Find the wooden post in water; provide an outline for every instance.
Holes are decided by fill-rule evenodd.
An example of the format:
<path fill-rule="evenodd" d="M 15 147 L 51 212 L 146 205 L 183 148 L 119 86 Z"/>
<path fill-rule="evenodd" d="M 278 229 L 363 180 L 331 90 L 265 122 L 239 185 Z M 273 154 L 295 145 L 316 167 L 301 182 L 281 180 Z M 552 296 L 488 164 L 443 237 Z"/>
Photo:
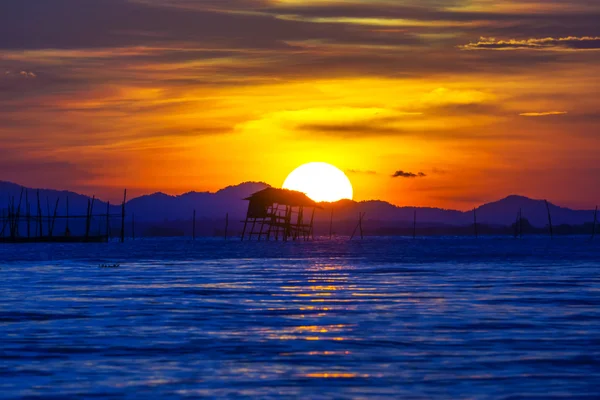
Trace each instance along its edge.
<path fill-rule="evenodd" d="M 478 230 L 477 219 L 476 208 L 473 209 L 474 221 L 474 230 L 475 238 L 478 238 Z"/>
<path fill-rule="evenodd" d="M 362 213 L 361 215 L 359 212 L 359 227 L 361 239 L 362 241 L 364 238 L 362 224 L 362 223 L 364 216 L 367 213 Z"/>
<path fill-rule="evenodd" d="M 122 206 L 121 223 L 121 243 L 124 243 L 125 239 L 125 208 L 127 193 L 127 189 L 124 189 L 124 194 Z"/>
<path fill-rule="evenodd" d="M 247 216 L 244 222 L 244 225 L 241 237 L 241 241 L 244 241 L 245 234 L 247 227 L 248 220 L 248 216 Z"/>
<path fill-rule="evenodd" d="M 522 224 L 523 218 L 522 213 L 522 209 L 520 209 L 519 212 L 519 238 L 522 238 L 523 234 L 523 222 Z"/>
<path fill-rule="evenodd" d="M 593 228 L 591 239 L 593 240 L 595 236 L 596 232 L 597 216 L 598 211 L 598 207 L 597 205 L 594 213 Z"/>
<path fill-rule="evenodd" d="M 49 237 L 53 236 L 52 235 L 51 228 L 51 217 L 49 201 L 49 198 L 48 195 L 46 200 L 47 206 L 47 229 Z"/>
<path fill-rule="evenodd" d="M 89 229 L 89 223 L 90 205 L 90 199 L 88 199 L 86 213 L 86 220 L 85 235 L 85 239 L 86 243 L 88 241 Z"/>
<path fill-rule="evenodd" d="M 194 208 L 193 213 L 193 226 L 192 233 L 193 239 L 195 242 L 196 238 L 196 211 Z"/>
<path fill-rule="evenodd" d="M 30 238 L 31 236 L 31 230 L 30 223 L 31 213 L 30 204 L 28 200 L 28 189 L 26 192 L 26 198 L 27 216 L 27 237 Z"/>
<path fill-rule="evenodd" d="M 69 217 L 69 198 L 67 195 L 66 202 L 66 223 L 65 236 L 69 237 L 70 236 Z"/>
<path fill-rule="evenodd" d="M 37 190 L 37 200 L 38 212 L 39 232 L 40 237 L 43 237 L 43 229 L 42 212 L 40 198 L 39 194 L 39 190 Z"/>
<path fill-rule="evenodd" d="M 314 224 L 315 208 L 313 208 L 312 213 L 309 230 L 308 239 L 312 238 L 313 241 L 314 239 L 314 227 L 313 229 Z"/>
<path fill-rule="evenodd" d="M 0 232 L 0 237 L 3 237 L 7 222 L 6 213 L 4 209 L 2 209 L 2 220 L 3 226 L 1 231 Z"/>
<path fill-rule="evenodd" d="M 22 202 L 23 196 L 24 188 L 21 188 L 21 191 L 18 206 L 17 211 L 15 217 L 15 233 L 18 237 L 19 233 L 20 219 Z"/>
<path fill-rule="evenodd" d="M 364 216 L 367 213 L 363 213 L 359 212 L 359 218 L 358 223 L 353 232 L 351 236 L 351 240 L 353 239 L 355 235 L 358 229 L 362 239 L 364 238 L 362 228 L 362 220 Z"/>
<path fill-rule="evenodd" d="M 55 223 L 57 215 L 58 206 L 59 202 L 59 198 L 58 196 L 55 205 L 52 221 L 50 230 L 49 234 L 51 238 L 52 237 L 54 230 Z"/>
<path fill-rule="evenodd" d="M 13 196 L 10 201 L 9 206 L 9 225 L 10 235 L 13 240 L 15 236 L 14 227 L 14 196 Z"/>
<path fill-rule="evenodd" d="M 332 239 L 333 227 L 333 204 L 332 206 L 330 218 L 330 223 L 329 236 L 330 240 Z"/>
<path fill-rule="evenodd" d="M 110 240 L 110 202 L 111 201 L 107 202 L 106 219 L 105 224 L 106 224 L 105 228 L 106 230 L 105 232 L 106 240 L 107 244 Z"/>
<path fill-rule="evenodd" d="M 553 238 L 553 228 L 551 214 L 549 206 L 549 204 L 546 199 L 545 202 L 548 214 L 549 228 L 551 238 Z"/>
<path fill-rule="evenodd" d="M 225 224 L 225 226 L 224 239 L 227 240 L 228 232 L 229 219 L 228 215 L 230 214 L 226 213 Z"/>
<path fill-rule="evenodd" d="M 89 198 L 88 201 L 88 205 L 86 219 L 86 228 L 85 237 L 86 243 L 88 240 L 91 227 L 91 223 L 93 210 L 93 206 L 95 201 L 95 196 L 93 196 L 90 202 Z"/>

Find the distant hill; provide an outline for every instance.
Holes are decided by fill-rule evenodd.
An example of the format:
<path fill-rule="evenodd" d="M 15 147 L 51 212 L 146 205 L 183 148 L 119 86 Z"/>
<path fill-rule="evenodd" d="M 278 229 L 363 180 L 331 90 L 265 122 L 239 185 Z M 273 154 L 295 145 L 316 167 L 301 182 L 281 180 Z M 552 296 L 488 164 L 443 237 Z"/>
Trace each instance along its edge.
<path fill-rule="evenodd" d="M 521 208 L 523 217 L 527 219 L 533 226 L 545 226 L 548 222 L 548 218 L 546 206 L 544 200 L 536 200 L 521 196 L 511 195 L 501 200 L 483 205 L 477 208 L 477 213 L 478 221 L 489 224 L 504 225 L 514 223 L 517 217 L 517 213 Z M 558 206 L 550 203 L 549 206 L 551 212 L 553 225 L 558 225 L 565 224 L 578 225 L 591 222 L 593 218 L 593 211 L 574 210 Z"/>
<path fill-rule="evenodd" d="M 141 196 L 128 201 L 126 207 L 128 216 L 135 214 L 136 221 L 151 223 L 159 223 L 190 220 L 195 208 L 198 220 L 222 220 L 228 212 L 232 221 L 239 221 L 245 216 L 247 203 L 244 198 L 270 185 L 259 182 L 246 182 L 241 184 L 222 189 L 214 193 L 204 192 L 191 192 L 176 196 L 159 193 Z M 417 219 L 420 226 L 465 226 L 473 223 L 473 213 L 435 208 L 413 207 L 398 207 L 383 201 L 372 201 L 358 202 L 346 200 L 333 204 L 335 221 L 356 221 L 360 212 L 366 212 L 365 220 L 379 226 L 399 226 L 412 224 L 415 209 L 417 213 Z M 512 195 L 498 201 L 482 205 L 476 209 L 479 224 L 506 226 L 513 224 L 518 213 L 521 208 L 524 217 L 534 226 L 543 227 L 547 225 L 547 213 L 544 201 L 531 199 L 521 196 Z M 72 192 L 40 189 L 40 203 L 45 216 L 49 207 L 52 213 L 56 201 L 59 197 L 58 214 L 66 213 L 66 198 L 69 197 L 70 214 L 85 214 L 89 197 Z M 566 224 L 579 225 L 592 222 L 593 211 L 574 210 L 550 204 L 553 222 L 556 225 Z M 8 199 L 14 196 L 17 204 L 22 187 L 13 183 L 0 181 L 0 210 L 8 208 Z M 330 205 L 324 205 L 324 209 L 316 212 L 315 221 L 323 223 L 330 219 Z M 27 188 L 33 214 L 37 208 L 37 189 Z M 97 200 L 94 205 L 94 213 L 105 212 L 107 203 Z M 120 205 L 111 206 L 111 213 L 120 213 Z M 22 200 L 22 210 L 25 211 L 25 199 Z"/>

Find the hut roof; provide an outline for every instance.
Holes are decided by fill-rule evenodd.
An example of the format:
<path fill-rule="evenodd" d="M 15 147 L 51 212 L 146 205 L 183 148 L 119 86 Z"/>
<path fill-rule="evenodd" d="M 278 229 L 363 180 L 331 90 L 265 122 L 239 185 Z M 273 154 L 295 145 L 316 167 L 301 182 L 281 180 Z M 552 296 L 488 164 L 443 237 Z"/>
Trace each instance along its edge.
<path fill-rule="evenodd" d="M 255 193 L 249 197 L 244 199 L 245 200 L 271 205 L 272 204 L 277 204 L 291 206 L 299 206 L 321 208 L 316 202 L 312 200 L 305 194 L 301 192 L 285 189 L 272 188 L 270 187 Z"/>

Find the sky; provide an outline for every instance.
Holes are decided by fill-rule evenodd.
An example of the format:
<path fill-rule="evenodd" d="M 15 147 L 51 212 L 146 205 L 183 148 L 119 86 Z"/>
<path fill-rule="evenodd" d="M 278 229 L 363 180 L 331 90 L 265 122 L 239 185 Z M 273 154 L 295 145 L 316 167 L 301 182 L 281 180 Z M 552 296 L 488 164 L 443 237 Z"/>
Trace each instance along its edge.
<path fill-rule="evenodd" d="M 280 187 L 288 173 L 305 162 L 330 162 L 346 172 L 354 186 L 355 200 L 380 199 L 396 204 L 465 209 L 512 194 L 548 199 L 563 206 L 590 209 L 600 202 L 600 2 L 593 0 L 6 0 L 0 1 L 0 179 L 34 187 L 68 189 L 117 201 L 126 187 L 133 195 L 160 191 L 175 195 L 190 191 L 211 191 L 246 181 L 262 181 Z"/>

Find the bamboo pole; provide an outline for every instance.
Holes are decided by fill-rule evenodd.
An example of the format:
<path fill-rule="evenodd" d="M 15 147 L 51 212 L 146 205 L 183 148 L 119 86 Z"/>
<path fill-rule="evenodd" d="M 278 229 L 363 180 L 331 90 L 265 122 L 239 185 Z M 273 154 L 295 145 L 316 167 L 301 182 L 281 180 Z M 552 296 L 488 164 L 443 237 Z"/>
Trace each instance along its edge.
<path fill-rule="evenodd" d="M 523 234 L 523 223 L 522 225 L 523 218 L 522 213 L 522 209 L 520 209 L 519 212 L 519 238 L 522 238 Z"/>
<path fill-rule="evenodd" d="M 105 227 L 106 231 L 105 233 L 106 237 L 106 242 L 108 243 L 110 239 L 110 201 L 107 202 L 106 219 L 105 223 L 106 225 Z"/>
<path fill-rule="evenodd" d="M 310 225 L 308 238 L 314 240 L 314 224 L 315 208 L 313 208 L 312 211 L 312 213 Z"/>
<path fill-rule="evenodd" d="M 8 206 L 8 219 L 9 233 L 11 238 L 15 237 L 14 236 L 14 225 L 13 221 L 14 207 L 14 195 L 13 197 L 9 197 Z"/>
<path fill-rule="evenodd" d="M 50 233 L 49 234 L 51 238 L 53 234 L 58 209 L 59 199 L 58 196 L 55 205 L 52 222 L 51 225 Z"/>
<path fill-rule="evenodd" d="M 252 240 L 252 237 L 254 233 L 254 231 L 256 224 L 256 218 L 254 218 L 252 223 L 251 230 L 249 236 L 249 240 Z"/>
<path fill-rule="evenodd" d="M 14 207 L 13 202 L 14 204 L 14 197 L 9 196 L 8 198 L 7 217 L 9 231 L 9 235 L 12 239 L 13 235 L 13 211 Z"/>
<path fill-rule="evenodd" d="M 66 223 L 65 236 L 70 236 L 69 219 L 69 198 L 67 195 L 66 202 Z"/>
<path fill-rule="evenodd" d="M 549 204 L 546 199 L 545 201 L 546 207 L 547 208 L 549 225 L 550 235 L 552 239 L 553 237 L 553 228 L 551 214 L 549 206 Z"/>
<path fill-rule="evenodd" d="M 30 238 L 31 236 L 31 228 L 30 223 L 31 213 L 30 204 L 28 198 L 28 190 L 26 190 L 26 197 L 27 217 L 27 237 Z"/>
<path fill-rule="evenodd" d="M 591 239 L 593 240 L 595 236 L 596 232 L 597 218 L 598 211 L 598 207 L 597 205 L 594 213 L 593 228 Z"/>
<path fill-rule="evenodd" d="M 351 236 L 351 240 L 353 239 L 358 229 L 359 230 L 360 230 L 361 239 L 363 239 L 362 224 L 362 219 L 366 213 L 363 213 L 359 212 L 359 219 L 358 223 L 353 232 Z"/>
<path fill-rule="evenodd" d="M 244 222 L 244 225 L 241 237 L 241 241 L 244 241 L 246 229 L 247 229 L 248 220 L 248 216 L 247 216 Z"/>
<path fill-rule="evenodd" d="M 86 243 L 88 241 L 89 231 L 90 226 L 89 228 L 90 221 L 89 217 L 90 213 L 90 207 L 91 203 L 90 199 L 88 199 L 86 213 L 86 222 L 85 235 L 85 239 Z"/>
<path fill-rule="evenodd" d="M 43 222 L 41 205 L 39 193 L 39 189 L 37 192 L 37 194 L 38 212 L 39 232 L 40 238 L 43 237 Z"/>
<path fill-rule="evenodd" d="M 19 236 L 19 231 L 20 219 L 22 202 L 24 190 L 22 186 L 19 200 L 18 207 L 15 218 L 15 236 Z"/>
<path fill-rule="evenodd" d="M 229 219 L 229 214 L 227 213 L 226 212 L 225 227 L 224 239 L 227 240 L 228 231 Z"/>
<path fill-rule="evenodd" d="M 124 243 L 125 239 L 125 207 L 127 194 L 127 190 L 125 188 L 122 206 L 121 221 L 121 243 Z"/>
<path fill-rule="evenodd" d="M 8 219 L 6 215 L 6 210 L 2 209 L 2 217 L 3 227 L 1 232 L 0 230 L 0 237 L 3 237 L 4 235 L 4 234 Z"/>
<path fill-rule="evenodd" d="M 46 220 L 47 225 L 47 229 L 49 237 L 51 237 L 51 217 L 49 201 L 49 197 L 47 196 L 46 202 L 47 208 L 47 222 Z"/>

